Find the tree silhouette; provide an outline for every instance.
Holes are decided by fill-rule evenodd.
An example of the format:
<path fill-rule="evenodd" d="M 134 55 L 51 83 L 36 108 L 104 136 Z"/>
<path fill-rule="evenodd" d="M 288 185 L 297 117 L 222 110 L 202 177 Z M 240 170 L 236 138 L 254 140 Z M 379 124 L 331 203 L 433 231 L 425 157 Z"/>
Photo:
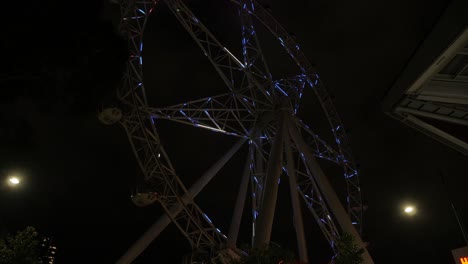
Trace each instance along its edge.
<path fill-rule="evenodd" d="M 40 259 L 40 251 L 39 244 L 38 235 L 36 231 L 33 227 L 26 227 L 24 230 L 20 231 L 15 235 L 0 239 L 0 264 L 41 264 L 42 262 Z"/>
<path fill-rule="evenodd" d="M 284 249 L 279 245 L 275 243 L 270 243 L 269 246 L 265 246 L 260 248 L 254 248 L 250 250 L 247 256 L 242 257 L 239 261 L 233 263 L 237 264 L 275 264 L 280 263 L 284 264 L 295 263 L 295 258 L 294 253 Z"/>
<path fill-rule="evenodd" d="M 358 247 L 353 236 L 347 233 L 343 233 L 340 238 L 337 242 L 338 254 L 334 262 L 336 264 L 363 264 L 363 259 L 362 255 L 364 251 L 364 249 Z"/>

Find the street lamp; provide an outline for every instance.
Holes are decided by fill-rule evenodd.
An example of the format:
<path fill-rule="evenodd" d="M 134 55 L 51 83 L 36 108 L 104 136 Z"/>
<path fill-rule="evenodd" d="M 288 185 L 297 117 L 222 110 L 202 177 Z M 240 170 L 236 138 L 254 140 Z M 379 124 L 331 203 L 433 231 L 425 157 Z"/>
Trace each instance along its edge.
<path fill-rule="evenodd" d="M 11 183 L 10 184 L 14 185 L 18 185 L 20 183 L 20 179 L 16 177 L 11 177 L 7 180 Z"/>
<path fill-rule="evenodd" d="M 0 185 L 0 190 L 1 190 L 0 194 L 4 194 L 6 190 L 11 189 L 9 190 L 17 189 L 14 187 L 20 187 L 17 185 L 20 185 L 21 181 L 21 177 L 14 175 L 7 176 L 6 179 L 4 177 L 9 174 L 7 172 L 6 175 L 4 173 L 2 176 L 3 180 L 0 180 L 0 182 L 4 182 Z M 0 237 L 4 237 L 7 233 L 7 229 L 2 218 L 3 218 L 3 214 L 0 214 Z M 3 196 L 2 199 L 3 201 Z"/>
<path fill-rule="evenodd" d="M 21 182 L 21 178 L 17 176 L 9 176 L 7 179 L 7 184 L 11 187 L 16 187 L 14 186 L 20 185 Z"/>
<path fill-rule="evenodd" d="M 414 207 L 410 206 L 408 206 L 404 209 L 405 213 L 409 213 L 408 214 L 414 211 Z"/>
<path fill-rule="evenodd" d="M 416 213 L 416 207 L 412 205 L 406 205 L 403 210 L 406 215 L 410 216 L 414 216 Z"/>

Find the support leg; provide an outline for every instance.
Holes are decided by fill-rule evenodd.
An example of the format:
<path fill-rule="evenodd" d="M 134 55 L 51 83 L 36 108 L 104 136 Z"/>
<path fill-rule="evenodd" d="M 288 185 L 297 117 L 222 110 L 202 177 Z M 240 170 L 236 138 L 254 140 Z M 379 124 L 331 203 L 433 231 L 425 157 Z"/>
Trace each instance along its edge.
<path fill-rule="evenodd" d="M 117 262 L 117 264 L 128 264 L 135 260 L 149 245 L 171 222 L 171 217 L 166 213 L 157 220 L 129 249 Z M 194 185 L 192 185 L 187 194 L 182 197 L 182 200 L 187 201 L 191 201 L 210 181 L 242 146 L 246 139 L 242 138 L 224 155 L 201 176 Z M 182 211 L 183 207 L 180 204 L 169 209 L 169 212 L 172 217 L 176 216 Z"/>
<path fill-rule="evenodd" d="M 236 246 L 237 239 L 241 221 L 242 215 L 244 208 L 248 186 L 250 175 L 250 168 L 252 160 L 251 159 L 252 155 L 251 154 L 254 148 L 253 143 L 249 149 L 249 153 L 248 153 L 241 181 L 234 211 L 228 235 L 227 246 L 229 248 L 235 248 Z"/>
<path fill-rule="evenodd" d="M 297 187 L 296 173 L 294 164 L 294 160 L 290 145 L 290 138 L 285 136 L 285 151 L 287 166 L 287 172 L 289 180 L 291 199 L 293 211 L 294 225 L 295 228 L 298 247 L 299 258 L 302 263 L 308 263 L 308 258 L 306 242 L 303 224 L 302 214 L 300 206 L 299 195 Z"/>
<path fill-rule="evenodd" d="M 254 240 L 254 247 L 261 247 L 269 244 L 270 241 L 273 222 L 276 205 L 278 188 L 278 181 L 281 173 L 283 154 L 283 139 L 285 132 L 284 115 L 280 113 L 277 128 L 277 132 L 273 143 L 271 149 L 267 170 L 265 186 L 261 209 L 256 226 L 256 232 Z"/>
<path fill-rule="evenodd" d="M 340 226 L 343 231 L 352 235 L 355 239 L 359 247 L 362 247 L 365 251 L 363 254 L 364 264 L 372 264 L 374 263 L 363 242 L 359 234 L 352 224 L 350 218 L 334 190 L 309 148 L 304 141 L 297 128 L 296 123 L 292 120 L 288 120 L 288 125 L 290 134 L 298 149 L 305 156 L 307 164 L 320 188 L 325 199 L 328 205 L 335 216 Z"/>

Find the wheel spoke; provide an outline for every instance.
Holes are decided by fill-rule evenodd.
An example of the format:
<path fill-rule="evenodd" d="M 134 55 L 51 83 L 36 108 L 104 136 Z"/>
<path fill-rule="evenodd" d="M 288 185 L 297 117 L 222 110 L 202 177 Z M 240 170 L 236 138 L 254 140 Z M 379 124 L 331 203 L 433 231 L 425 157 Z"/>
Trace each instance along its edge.
<path fill-rule="evenodd" d="M 266 85 L 253 77 L 251 72 L 246 69 L 246 65 L 222 44 L 220 42 L 202 23 L 181 0 L 164 0 L 172 12 L 202 50 L 216 70 L 230 91 L 235 92 L 241 90 L 250 85 L 253 85 L 257 88 L 250 91 L 252 92 L 251 96 L 255 98 L 260 96 L 269 101 L 273 100 L 265 93 L 264 86 Z"/>
<path fill-rule="evenodd" d="M 172 106 L 161 108 L 147 108 L 143 109 L 153 120 L 158 119 L 163 119 L 181 123 L 212 131 L 240 137 L 248 137 L 252 129 L 259 121 L 256 114 L 259 112 L 264 112 L 268 111 L 267 107 L 263 103 L 243 95 L 229 94 L 209 97 Z"/>
<path fill-rule="evenodd" d="M 260 82 L 264 82 L 271 83 L 272 79 L 272 76 L 265 58 L 262 52 L 255 28 L 254 27 L 251 16 L 251 10 L 254 6 L 252 0 L 239 0 L 242 4 L 240 8 L 239 7 L 241 25 L 242 29 L 242 43 L 244 63 L 245 68 L 249 70 L 254 77 L 264 79 Z"/>

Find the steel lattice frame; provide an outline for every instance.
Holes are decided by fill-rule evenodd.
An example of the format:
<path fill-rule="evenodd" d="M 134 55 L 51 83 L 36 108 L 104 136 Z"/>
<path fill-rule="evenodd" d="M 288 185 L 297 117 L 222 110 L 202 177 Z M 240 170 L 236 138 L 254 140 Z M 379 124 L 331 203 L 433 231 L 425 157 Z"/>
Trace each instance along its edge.
<path fill-rule="evenodd" d="M 239 149 L 244 140 L 250 143 L 248 168 L 251 190 L 253 223 L 255 227 L 259 210 L 262 205 L 262 198 L 266 180 L 266 165 L 270 158 L 272 143 L 278 132 L 275 122 L 278 111 L 278 101 L 283 102 L 281 111 L 302 136 L 308 138 L 308 147 L 314 157 L 331 161 L 343 168 L 348 193 L 347 200 L 348 214 L 357 230 L 361 232 L 362 207 L 358 174 L 352 159 L 344 128 L 333 104 L 314 69 L 293 39 L 263 7 L 251 0 L 229 0 L 238 6 L 242 25 L 242 59 L 238 58 L 219 42 L 181 0 L 162 0 L 196 42 L 228 87 L 229 93 L 162 108 L 151 108 L 147 102 L 143 77 L 143 35 L 148 15 L 152 13 L 159 1 L 120 1 L 122 18 L 121 30 L 128 36 L 130 55 L 122 87 L 118 90 L 119 99 L 129 107 L 121 122 L 127 133 L 145 179 L 158 194 L 158 200 L 171 220 L 187 238 L 193 249 L 199 253 L 200 258 L 214 258 L 219 250 L 226 246 L 227 238 L 211 221 L 194 202 L 194 196 L 198 193 L 186 188 L 176 173 L 162 145 L 154 123 L 154 119 L 165 119 L 240 138 Z M 336 226 L 321 189 L 320 182 L 311 170 L 310 157 L 306 157 L 298 142 L 291 143 L 293 170 L 286 170 L 286 163 L 281 169 L 289 175 L 295 173 L 298 193 L 304 201 L 333 249 L 340 232 Z M 253 24 L 251 19 L 256 19 L 274 35 L 298 66 L 298 74 L 286 79 L 274 80 L 261 50 Z M 294 115 L 299 108 L 302 94 L 307 90 L 313 90 L 330 124 L 335 141 L 330 146 Z"/>

